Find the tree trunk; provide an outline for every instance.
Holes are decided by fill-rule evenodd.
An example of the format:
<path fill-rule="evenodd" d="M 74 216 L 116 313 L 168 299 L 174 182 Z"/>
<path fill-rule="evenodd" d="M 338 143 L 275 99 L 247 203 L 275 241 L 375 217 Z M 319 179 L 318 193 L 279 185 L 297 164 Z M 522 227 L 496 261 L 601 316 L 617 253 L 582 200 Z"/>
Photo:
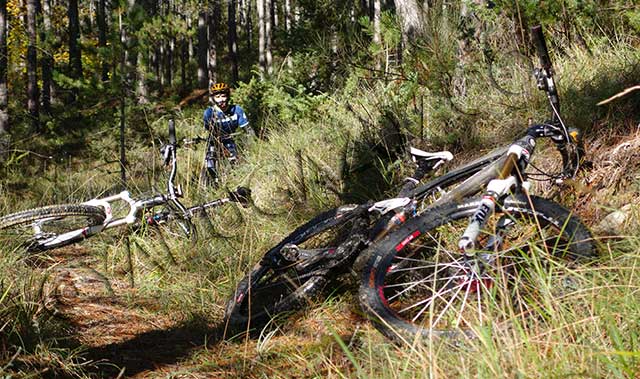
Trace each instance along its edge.
<path fill-rule="evenodd" d="M 291 14 L 292 10 L 291 5 L 291 0 L 285 0 L 284 9 L 284 20 L 285 34 L 289 36 L 292 26 L 292 20 Z M 289 49 L 286 59 L 287 66 L 289 70 L 293 70 L 293 61 L 291 55 L 291 50 Z"/>
<path fill-rule="evenodd" d="M 2 142 L 3 136 L 8 132 L 9 128 L 8 105 L 8 87 L 7 82 L 8 78 L 7 73 L 8 69 L 7 46 L 7 0 L 0 0 L 0 142 Z"/>
<path fill-rule="evenodd" d="M 51 0 L 42 0 L 40 12 L 42 17 L 43 26 L 40 30 L 41 56 L 42 82 L 42 105 L 43 111 L 47 114 L 51 114 L 52 90 L 53 82 L 52 75 L 54 62 L 52 52 L 52 44 L 51 42 L 54 37 L 53 34 L 51 20 Z"/>
<path fill-rule="evenodd" d="M 231 64 L 232 78 L 231 83 L 233 84 L 237 83 L 238 79 L 239 71 L 238 67 L 237 44 L 236 16 L 236 0 L 229 0 L 228 7 L 228 48 L 229 56 Z"/>
<path fill-rule="evenodd" d="M 134 53 L 136 58 L 133 64 L 135 68 L 135 80 L 137 84 L 136 87 L 136 95 L 138 104 L 148 104 L 148 90 L 146 80 L 146 69 L 142 62 L 142 54 L 139 50 Z"/>
<path fill-rule="evenodd" d="M 265 15 L 265 0 L 256 0 L 257 7 L 258 27 L 258 43 L 259 63 L 259 67 L 261 76 L 264 76 L 267 70 L 266 59 L 266 52 L 265 54 L 266 45 L 265 22 L 266 24 Z"/>
<path fill-rule="evenodd" d="M 97 13 L 98 39 L 98 49 L 106 49 L 107 43 L 107 34 L 106 11 L 106 0 L 99 0 L 98 4 Z M 109 66 L 106 59 L 101 58 L 102 63 L 101 66 L 101 79 L 103 82 L 108 81 Z"/>
<path fill-rule="evenodd" d="M 424 28 L 421 9 L 416 0 L 394 0 L 396 11 L 402 23 L 402 35 L 403 47 L 406 48 L 409 41 L 413 40 L 423 34 Z"/>
<path fill-rule="evenodd" d="M 221 9 L 220 0 L 213 0 L 213 8 L 209 23 L 208 67 L 209 79 L 211 83 L 217 82 L 217 63 L 218 59 L 217 52 L 217 36 L 219 35 L 220 31 Z"/>
<path fill-rule="evenodd" d="M 285 0 L 284 7 L 284 22 L 285 32 L 288 33 L 291 29 L 291 0 Z"/>
<path fill-rule="evenodd" d="M 161 44 L 157 44 L 150 52 L 150 56 L 149 60 L 150 64 L 150 69 L 154 74 L 155 78 L 157 79 L 159 84 L 158 93 L 162 94 L 164 90 L 163 86 L 164 84 L 164 79 L 161 74 L 162 72 L 161 53 L 162 49 Z"/>
<path fill-rule="evenodd" d="M 73 79 L 78 80 L 82 79 L 82 71 L 81 50 L 79 42 L 80 36 L 80 30 L 78 8 L 78 0 L 69 0 L 68 7 L 69 29 L 69 55 L 70 77 Z M 78 89 L 73 89 L 71 97 L 71 102 L 75 101 L 78 94 Z"/>
<path fill-rule="evenodd" d="M 265 53 L 266 71 L 269 76 L 272 75 L 273 70 L 272 67 L 272 28 L 271 17 L 269 17 L 269 11 L 272 7 L 271 6 L 273 0 L 264 0 L 265 4 L 265 11 L 266 15 L 265 20 Z"/>
<path fill-rule="evenodd" d="M 271 17 L 270 17 L 272 28 L 272 30 L 277 30 L 279 26 L 279 21 L 277 4 L 276 1 L 270 0 L 269 3 L 269 7 L 268 7 Z"/>
<path fill-rule="evenodd" d="M 205 11 L 200 11 L 198 18 L 198 69 L 197 73 L 198 83 L 198 87 L 203 89 L 207 87 L 208 83 L 207 66 L 207 53 L 208 49 L 207 36 L 207 22 L 206 24 L 207 15 Z"/>
<path fill-rule="evenodd" d="M 185 94 L 189 85 L 187 82 L 187 68 L 189 55 L 188 52 L 188 42 L 183 38 L 180 43 L 180 57 L 181 59 L 180 64 L 180 68 L 181 90 L 180 88 L 181 96 Z"/>
<path fill-rule="evenodd" d="M 170 88 L 172 87 L 173 81 L 174 60 L 173 60 L 175 49 L 175 38 L 171 37 L 168 44 L 169 45 L 166 54 L 167 56 L 165 70 L 165 78 L 166 85 Z"/>
<path fill-rule="evenodd" d="M 27 0 L 27 33 L 28 37 L 27 58 L 26 66 L 27 72 L 27 106 L 29 114 L 31 118 L 31 125 L 34 130 L 39 130 L 39 94 L 37 78 L 37 52 L 36 48 L 37 38 L 36 12 L 37 6 L 37 0 Z"/>
<path fill-rule="evenodd" d="M 252 9 L 252 2 L 248 0 L 245 2 L 246 12 L 245 10 L 246 20 L 245 27 L 246 32 L 247 44 L 247 51 L 252 51 L 253 28 Z"/>
<path fill-rule="evenodd" d="M 373 43 L 376 45 L 381 45 L 382 41 L 381 36 L 381 5 L 380 0 L 373 0 Z M 375 59 L 375 67 L 376 71 L 380 71 L 381 67 L 381 57 L 377 56 Z"/>

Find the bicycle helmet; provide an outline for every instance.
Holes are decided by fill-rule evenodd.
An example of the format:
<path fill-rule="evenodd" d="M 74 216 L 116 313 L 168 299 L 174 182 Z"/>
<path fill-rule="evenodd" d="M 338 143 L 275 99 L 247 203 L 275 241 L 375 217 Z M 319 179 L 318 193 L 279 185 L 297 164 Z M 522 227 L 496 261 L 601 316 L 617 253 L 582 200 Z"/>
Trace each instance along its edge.
<path fill-rule="evenodd" d="M 230 88 L 226 83 L 222 82 L 217 82 L 219 83 L 215 83 L 210 86 L 209 91 L 212 96 L 216 94 L 223 93 L 227 93 L 225 94 L 230 95 Z"/>

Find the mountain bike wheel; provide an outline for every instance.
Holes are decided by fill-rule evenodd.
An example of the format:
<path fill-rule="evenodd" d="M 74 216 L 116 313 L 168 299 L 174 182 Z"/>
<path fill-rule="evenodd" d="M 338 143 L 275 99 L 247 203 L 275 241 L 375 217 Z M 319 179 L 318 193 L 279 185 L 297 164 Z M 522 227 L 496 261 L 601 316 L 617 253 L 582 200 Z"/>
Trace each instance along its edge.
<path fill-rule="evenodd" d="M 243 233 L 243 225 L 246 223 L 242 208 L 236 203 L 228 203 L 220 207 L 211 208 L 202 211 L 198 213 L 198 227 L 203 226 L 203 233 L 206 232 L 212 237 L 223 238 L 233 238 Z"/>
<path fill-rule="evenodd" d="M 347 246 L 356 249 L 352 244 L 343 244 L 347 239 L 352 238 L 352 233 L 359 217 L 357 212 L 353 211 L 354 207 L 339 207 L 323 213 L 298 228 L 277 245 L 266 253 L 262 260 L 241 280 L 226 307 L 225 318 L 232 330 L 244 330 L 261 325 L 276 315 L 297 310 L 316 299 L 328 281 L 339 274 L 339 269 L 327 268 L 325 258 L 342 252 L 349 253 L 344 250 Z"/>
<path fill-rule="evenodd" d="M 476 210 L 480 199 L 466 199 L 461 205 L 447 204 L 411 221 L 367 252 L 367 262 L 363 271 L 359 297 L 363 309 L 382 333 L 394 341 L 412 341 L 416 338 L 474 336 L 487 325 L 494 326 L 514 319 L 531 320 L 526 316 L 536 315 L 543 319 L 548 314 L 549 298 L 555 290 L 562 288 L 562 281 L 571 270 L 571 262 L 581 258 L 594 257 L 597 253 L 591 234 L 578 218 L 554 202 L 536 197 L 517 196 L 506 200 L 502 208 L 498 209 L 479 237 L 474 259 L 469 259 L 459 252 L 458 241 L 468 224 L 468 219 Z"/>
<path fill-rule="evenodd" d="M 64 246 L 85 238 L 85 234 L 81 233 L 83 229 L 101 224 L 106 218 L 104 210 L 99 207 L 82 204 L 69 204 L 65 205 L 56 205 L 26 210 L 0 217 L 0 243 L 7 243 L 11 246 L 22 246 L 28 251 L 42 251 Z M 75 231 L 79 232 L 77 234 L 64 236 L 64 234 Z"/>

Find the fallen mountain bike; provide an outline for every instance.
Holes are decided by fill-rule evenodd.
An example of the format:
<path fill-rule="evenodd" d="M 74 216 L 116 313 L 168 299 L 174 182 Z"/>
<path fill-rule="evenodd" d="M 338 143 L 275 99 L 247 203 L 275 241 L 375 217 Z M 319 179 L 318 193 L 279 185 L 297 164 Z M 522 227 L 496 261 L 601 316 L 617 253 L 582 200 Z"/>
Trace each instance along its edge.
<path fill-rule="evenodd" d="M 13 243 L 17 243 L 28 251 L 43 251 L 72 244 L 95 235 L 105 230 L 128 225 L 132 225 L 139 229 L 152 230 L 170 238 L 179 238 L 192 243 L 197 237 L 197 232 L 192 220 L 193 216 L 212 208 L 221 206 L 229 202 L 235 202 L 245 205 L 249 204 L 251 191 L 247 188 L 241 187 L 229 192 L 227 197 L 189 207 L 184 206 L 180 200 L 182 193 L 180 186 L 175 185 L 177 169 L 177 146 L 174 122 L 169 120 L 169 142 L 160 149 L 166 166 L 170 167 L 166 185 L 166 193 L 144 198 L 136 199 L 126 190 L 114 195 L 90 200 L 80 204 L 55 205 L 31 209 L 0 217 L 0 239 Z M 113 203 L 124 203 L 128 210 L 124 217 L 113 217 Z"/>
<path fill-rule="evenodd" d="M 416 165 L 414 175 L 406 179 L 398 197 L 359 205 L 347 205 L 328 210 L 299 227 L 266 253 L 258 264 L 241 280 L 226 307 L 226 321 L 232 330 L 259 326 L 273 316 L 300 308 L 317 297 L 330 282 L 351 271 L 351 267 L 359 253 L 371 243 L 378 239 L 419 212 L 445 189 L 475 174 L 504 155 L 504 149 L 499 149 L 461 167 L 419 186 L 419 182 L 425 175 L 453 158 L 452 154 L 446 151 L 431 154 L 411 147 L 410 153 Z"/>
<path fill-rule="evenodd" d="M 325 212 L 301 226 L 266 253 L 258 264 L 241 280 L 226 307 L 226 320 L 230 327 L 248 329 L 259 326 L 271 317 L 300 308 L 317 297 L 324 287 L 343 273 L 366 266 L 369 277 L 371 267 L 377 267 L 377 258 L 381 253 L 372 258 L 372 254 L 359 254 L 410 218 L 419 214 L 423 218 L 446 204 L 458 202 L 464 198 L 481 192 L 485 184 L 490 183 L 500 169 L 508 175 L 516 166 L 524 176 L 524 166 L 521 162 L 528 154 L 523 153 L 516 160 L 512 146 L 507 146 L 460 168 L 450 172 L 420 186 L 416 186 L 426 171 L 421 165 L 419 156 L 428 157 L 428 154 L 418 154 L 418 167 L 413 178 L 409 178 L 398 198 L 390 199 L 375 203 L 339 207 Z M 525 143 L 530 150 L 535 138 L 548 137 L 554 142 L 562 158 L 563 168 L 560 174 L 551 177 L 555 180 L 572 177 L 576 174 L 583 153 L 578 130 L 567 130 L 559 115 L 559 104 L 549 60 L 535 73 L 541 89 L 545 90 L 553 111 L 552 120 L 548 123 L 529 127 L 527 137 L 514 146 Z M 581 243 L 576 251 L 586 256 L 594 254 L 595 248 L 589 238 L 589 233 L 579 220 L 558 205 L 554 225 L 566 220 L 579 235 Z M 556 204 L 536 197 L 534 202 L 527 208 L 518 201 L 519 209 L 536 209 L 542 203 L 555 209 Z M 472 208 L 480 203 L 478 199 L 464 202 Z M 412 236 L 403 235 L 402 243 L 409 244 Z M 513 198 L 507 198 L 505 204 L 514 204 Z M 394 238 L 388 237 L 384 241 L 395 240 L 398 234 L 393 233 Z M 436 155 L 436 162 L 442 162 L 442 155 Z M 426 168 L 437 166 L 432 162 Z M 403 245 L 395 244 L 400 250 Z M 367 291 L 363 282 L 363 292 Z M 382 290 L 379 285 L 375 290 Z"/>
<path fill-rule="evenodd" d="M 517 320 L 543 320 L 552 314 L 549 299 L 555 293 L 561 292 L 574 271 L 575 262 L 597 256 L 596 245 L 589 230 L 571 211 L 552 201 L 530 194 L 527 170 L 538 139 L 550 138 L 562 153 L 566 175 L 572 176 L 577 172 L 582 155 L 577 130 L 567 129 L 559 113 L 560 106 L 549 55 L 541 28 L 532 27 L 532 35 L 542 67 L 534 72 L 540 89 L 546 91 L 552 113 L 550 122 L 528 126 L 526 136 L 516 140 L 509 148 L 505 159 L 482 170 L 491 172 L 490 180 L 477 183 L 464 183 L 449 192 L 438 204 L 389 234 L 387 238 L 369 249 L 362 257 L 364 261 L 359 297 L 363 311 L 372 319 L 377 329 L 393 340 L 413 343 L 416 338 L 478 336 L 486 325 L 497 326 Z M 481 197 L 465 198 L 471 189 L 485 188 Z"/>

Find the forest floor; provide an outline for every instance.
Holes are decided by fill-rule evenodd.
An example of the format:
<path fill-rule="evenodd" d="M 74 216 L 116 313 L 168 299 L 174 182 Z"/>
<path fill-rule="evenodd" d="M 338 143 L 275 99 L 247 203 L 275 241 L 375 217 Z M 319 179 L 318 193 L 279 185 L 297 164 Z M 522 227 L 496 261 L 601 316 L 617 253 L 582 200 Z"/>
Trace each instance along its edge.
<path fill-rule="evenodd" d="M 283 374 L 287 377 L 305 377 L 304 368 L 293 369 L 286 359 L 278 359 L 279 351 L 308 350 L 319 344 L 324 346 L 337 343 L 332 337 L 324 338 L 330 333 L 323 325 L 322 317 L 313 319 L 312 324 L 300 325 L 293 322 L 294 335 L 278 333 L 269 335 L 269 354 L 263 354 L 265 339 L 245 337 L 231 341 L 224 339 L 226 325 L 195 322 L 185 324 L 183 320 L 175 319 L 156 311 L 155 299 L 146 299 L 125 280 L 111 278 L 107 281 L 90 267 L 93 263 L 82 247 L 65 247 L 57 250 L 61 260 L 52 271 L 52 277 L 47 288 L 46 302 L 48 309 L 68 323 L 72 337 L 78 345 L 83 347 L 83 356 L 93 366 L 92 373 L 98 377 L 165 378 L 255 378 L 272 377 Z M 333 330 L 354 330 L 366 321 L 352 312 L 330 315 Z M 350 370 L 347 359 L 338 352 L 346 371 Z M 351 335 L 341 335 L 342 339 L 350 340 Z"/>

